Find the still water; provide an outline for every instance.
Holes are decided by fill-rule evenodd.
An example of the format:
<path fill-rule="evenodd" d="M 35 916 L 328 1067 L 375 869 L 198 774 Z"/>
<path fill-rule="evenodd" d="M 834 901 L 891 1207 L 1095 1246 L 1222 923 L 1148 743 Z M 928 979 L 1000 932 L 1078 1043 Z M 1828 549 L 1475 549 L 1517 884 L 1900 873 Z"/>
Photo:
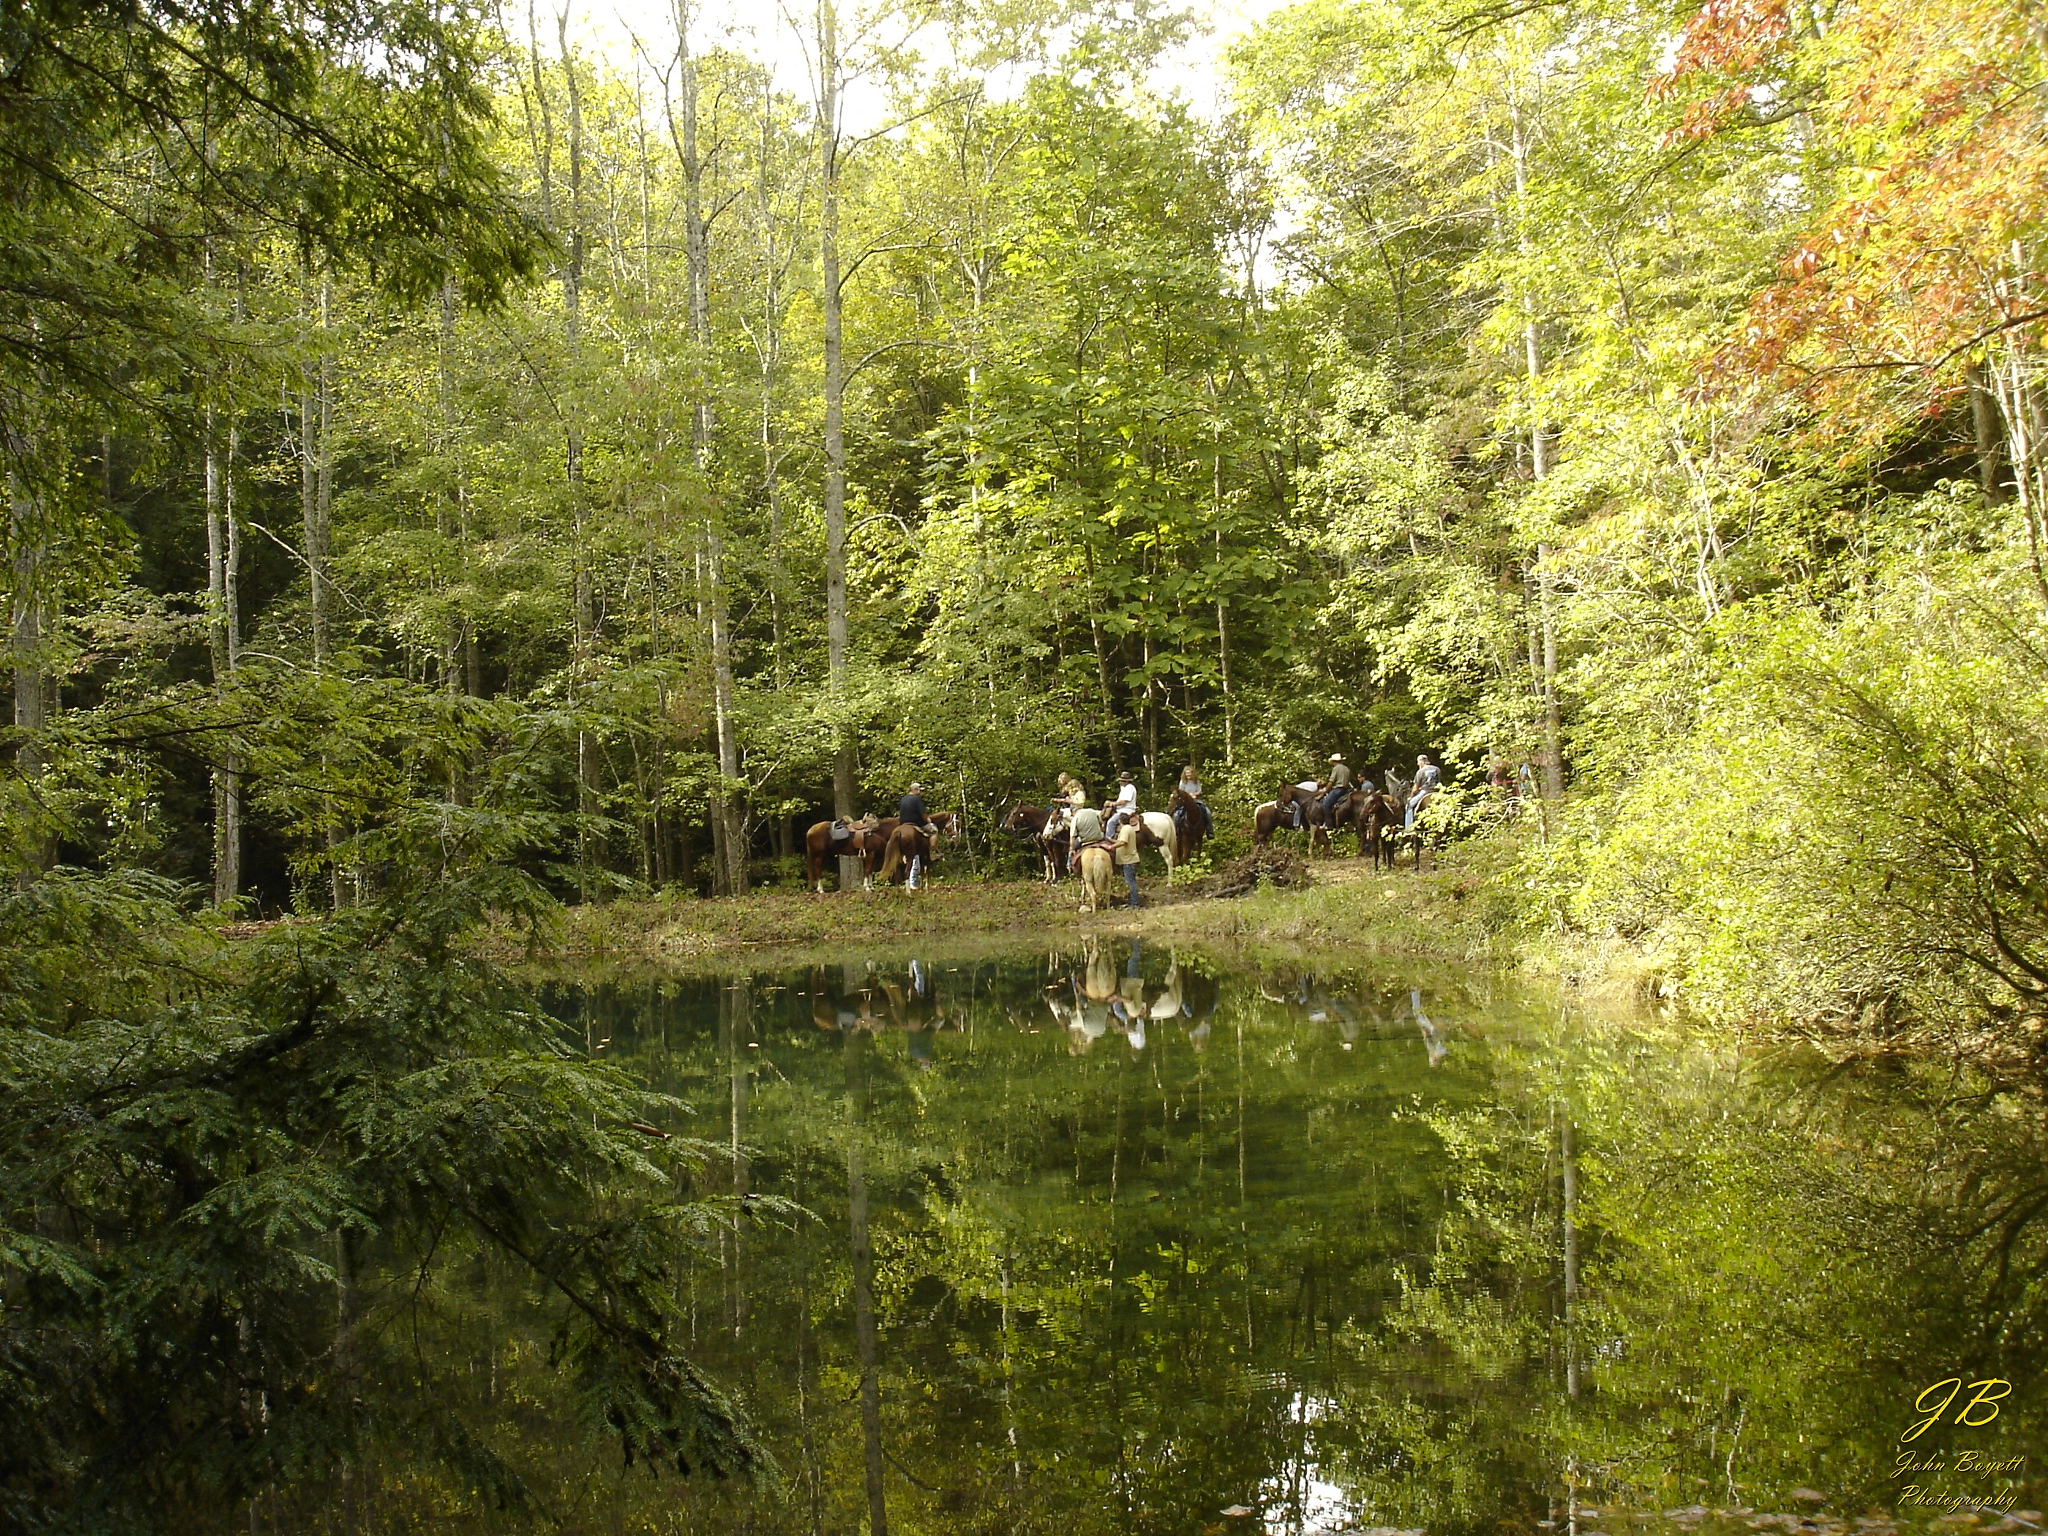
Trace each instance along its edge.
<path fill-rule="evenodd" d="M 1194 953 L 1110 943 L 971 963 L 909 956 L 753 976 L 592 980 L 548 992 L 564 1028 L 694 1105 L 697 1133 L 720 1148 L 708 1185 L 799 1207 L 706 1239 L 688 1284 L 697 1360 L 750 1409 L 781 1471 L 769 1493 L 691 1483 L 662 1528 L 762 1532 L 1317 1533 L 1920 1528 L 1938 1516 L 2024 1531 L 2044 1501 L 2043 1281 L 2048 1180 L 2038 1092 L 1961 1069 L 1710 1048 L 1668 1019 L 1602 1016 L 1476 973 L 1440 970 L 1231 970 Z"/>

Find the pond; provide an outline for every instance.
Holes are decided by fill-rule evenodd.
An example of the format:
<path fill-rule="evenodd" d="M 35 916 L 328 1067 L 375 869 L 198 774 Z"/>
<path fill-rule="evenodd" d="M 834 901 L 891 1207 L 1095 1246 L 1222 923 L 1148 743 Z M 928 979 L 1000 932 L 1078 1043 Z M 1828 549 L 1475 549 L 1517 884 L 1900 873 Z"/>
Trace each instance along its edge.
<path fill-rule="evenodd" d="M 1437 969 L 1233 969 L 1195 953 L 1105 941 L 1076 950 L 968 961 L 909 956 L 746 976 L 593 980 L 549 989 L 548 1004 L 593 1052 L 623 1060 L 696 1107 L 698 1133 L 723 1147 L 713 1186 L 800 1207 L 705 1240 L 687 1294 L 698 1361 L 748 1406 L 780 1469 L 775 1490 L 667 1484 L 660 1529 L 763 1532 L 1313 1533 L 1913 1528 L 1939 1518 L 2024 1531 L 2043 1502 L 2043 1232 L 2048 1186 L 2038 1094 L 1939 1068 L 1707 1047 L 1668 1018 L 1608 1016 L 1477 973 Z"/>

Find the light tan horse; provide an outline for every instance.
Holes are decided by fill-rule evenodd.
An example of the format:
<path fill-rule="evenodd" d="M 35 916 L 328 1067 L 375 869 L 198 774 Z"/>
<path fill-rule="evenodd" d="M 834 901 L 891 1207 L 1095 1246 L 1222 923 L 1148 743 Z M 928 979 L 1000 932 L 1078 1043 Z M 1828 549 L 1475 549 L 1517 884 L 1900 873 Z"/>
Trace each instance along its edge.
<path fill-rule="evenodd" d="M 1109 900 L 1114 883 L 1114 869 L 1110 849 L 1099 846 L 1090 846 L 1082 850 L 1079 856 L 1079 874 L 1083 888 L 1084 900 L 1080 910 L 1085 913 L 1092 913 Z"/>

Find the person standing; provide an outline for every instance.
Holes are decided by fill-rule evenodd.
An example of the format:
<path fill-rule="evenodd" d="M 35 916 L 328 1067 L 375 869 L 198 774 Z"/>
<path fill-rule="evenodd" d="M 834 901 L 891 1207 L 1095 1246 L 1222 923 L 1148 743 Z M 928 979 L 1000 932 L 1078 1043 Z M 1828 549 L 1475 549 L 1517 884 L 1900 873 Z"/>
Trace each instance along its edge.
<path fill-rule="evenodd" d="M 913 781 L 899 802 L 898 817 L 900 825 L 915 827 L 928 836 L 930 827 L 926 805 L 922 795 L 923 785 Z M 915 890 L 919 888 L 923 862 L 921 851 L 911 855 L 907 880 L 908 889 Z"/>
<path fill-rule="evenodd" d="M 1136 814 L 1123 816 L 1121 826 L 1116 835 L 1113 859 L 1123 875 L 1128 891 L 1127 908 L 1134 909 L 1141 907 L 1137 876 L 1140 855 L 1138 843 L 1142 822 Z"/>

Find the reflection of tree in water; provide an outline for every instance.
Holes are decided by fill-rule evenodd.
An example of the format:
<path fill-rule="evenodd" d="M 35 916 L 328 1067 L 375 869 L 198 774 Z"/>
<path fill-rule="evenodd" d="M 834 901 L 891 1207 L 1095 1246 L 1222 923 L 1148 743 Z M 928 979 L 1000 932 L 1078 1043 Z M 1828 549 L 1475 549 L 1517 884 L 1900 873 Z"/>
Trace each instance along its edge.
<path fill-rule="evenodd" d="M 1364 1523 L 1451 1533 L 1557 1519 L 1623 1491 L 1665 1507 L 1739 1497 L 1762 1508 L 1800 1484 L 1861 1497 L 1888 1460 L 1896 1396 L 1924 1358 L 2011 1376 L 2033 1359 L 2020 1327 L 2040 1265 L 2041 1134 L 2027 1120 L 1938 1097 L 1906 1074 L 1768 1075 L 1517 1002 L 1457 977 L 1223 972 L 1186 953 L 1106 942 L 1023 965 L 861 964 L 727 988 L 649 1028 L 652 1011 L 617 1006 L 601 1031 L 707 1113 L 723 1097 L 733 1140 L 752 1143 L 735 1185 L 796 1198 L 816 1220 L 750 1229 L 723 1265 L 709 1250 L 692 1297 L 706 1367 L 749 1393 L 788 1478 L 783 1495 L 691 1486 L 684 1503 L 702 1528 L 756 1531 L 1200 1532 L 1234 1504 L 1254 1504 L 1273 1530 L 1308 1529 L 1338 1491 Z M 2038 1409 L 2014 1405 L 2015 1432 L 2036 1432 Z"/>

